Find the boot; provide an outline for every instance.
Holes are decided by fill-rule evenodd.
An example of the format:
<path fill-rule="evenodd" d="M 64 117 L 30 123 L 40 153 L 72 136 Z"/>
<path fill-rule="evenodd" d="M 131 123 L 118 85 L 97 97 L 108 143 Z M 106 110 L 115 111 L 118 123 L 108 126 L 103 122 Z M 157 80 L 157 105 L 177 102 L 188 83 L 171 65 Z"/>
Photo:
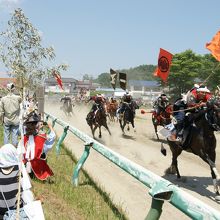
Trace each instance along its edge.
<path fill-rule="evenodd" d="M 184 128 L 183 123 L 178 123 L 176 126 L 176 140 L 174 141 L 181 142 L 182 142 L 183 138 L 183 134 Z"/>

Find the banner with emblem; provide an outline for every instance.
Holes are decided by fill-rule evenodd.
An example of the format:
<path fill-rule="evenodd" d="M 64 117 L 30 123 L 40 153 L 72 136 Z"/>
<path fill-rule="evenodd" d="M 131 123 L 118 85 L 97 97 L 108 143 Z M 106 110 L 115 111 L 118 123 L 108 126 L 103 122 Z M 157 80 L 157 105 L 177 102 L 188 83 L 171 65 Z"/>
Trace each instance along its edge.
<path fill-rule="evenodd" d="M 110 68 L 110 73 L 111 81 L 110 82 L 114 90 L 115 90 L 116 86 L 117 76 L 117 72 Z"/>
<path fill-rule="evenodd" d="M 160 47 L 160 51 L 158 59 L 158 66 L 155 72 L 154 71 L 154 76 L 160 77 L 164 82 L 166 82 L 168 77 L 171 65 L 171 63 L 173 55 L 169 52 L 161 48 Z"/>
<path fill-rule="evenodd" d="M 126 90 L 127 81 L 127 77 L 126 73 L 123 73 L 119 72 L 119 81 L 120 87 L 124 90 Z"/>

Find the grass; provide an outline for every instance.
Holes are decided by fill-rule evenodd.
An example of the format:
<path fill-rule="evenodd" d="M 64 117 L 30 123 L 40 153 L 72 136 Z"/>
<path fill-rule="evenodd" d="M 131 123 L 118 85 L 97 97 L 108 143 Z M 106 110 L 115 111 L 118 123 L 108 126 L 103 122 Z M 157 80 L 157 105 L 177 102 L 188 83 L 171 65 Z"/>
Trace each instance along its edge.
<path fill-rule="evenodd" d="M 104 192 L 88 175 L 84 170 L 80 171 L 79 182 L 79 186 L 75 188 L 72 184 L 72 179 L 73 168 L 75 167 L 76 161 L 74 157 L 63 145 L 62 147 L 60 156 L 56 157 L 55 146 L 48 156 L 48 163 L 55 175 L 47 181 L 43 182 L 36 179 L 32 179 L 32 190 L 36 198 L 37 199 L 41 199 L 45 216 L 45 219 L 50 220 L 65 220 L 76 219 L 103 220 L 107 219 L 111 220 L 118 219 L 124 220 L 127 219 L 120 207 L 115 206 L 110 199 L 110 195 Z M 2 144 L 2 129 L 0 129 L 0 134 L 1 142 Z"/>

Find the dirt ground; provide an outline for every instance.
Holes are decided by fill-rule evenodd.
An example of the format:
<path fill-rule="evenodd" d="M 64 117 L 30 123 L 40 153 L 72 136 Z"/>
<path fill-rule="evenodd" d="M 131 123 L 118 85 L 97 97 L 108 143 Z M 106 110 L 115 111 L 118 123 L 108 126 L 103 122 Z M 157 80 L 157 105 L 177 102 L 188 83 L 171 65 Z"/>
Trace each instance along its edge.
<path fill-rule="evenodd" d="M 112 133 L 111 137 L 103 127 L 103 137 L 99 140 L 97 131 L 96 136 L 98 141 L 114 151 L 160 176 L 170 181 L 184 190 L 217 210 L 220 210 L 220 205 L 214 201 L 214 197 L 212 183 L 209 166 L 198 157 L 184 151 L 179 158 L 179 169 L 184 181 L 181 182 L 176 180 L 176 176 L 170 175 L 164 175 L 164 170 L 171 164 L 171 154 L 167 145 L 167 157 L 163 156 L 160 152 L 160 143 L 157 142 L 153 126 L 151 120 L 151 114 L 141 115 L 139 109 L 135 120 L 136 132 L 132 129 L 123 136 L 118 123 L 109 123 L 109 127 Z M 151 205 L 151 197 L 148 193 L 149 189 L 141 183 L 102 156 L 94 150 L 91 149 L 89 157 L 83 166 L 87 171 L 104 189 L 110 196 L 114 202 L 122 207 L 129 219 L 134 220 L 141 220 L 145 218 Z M 89 135 L 92 136 L 90 129 L 86 122 L 85 117 L 89 110 L 89 106 L 83 105 L 74 107 L 74 115 L 71 117 L 66 117 L 64 113 L 60 111 L 60 106 L 53 103 L 47 103 L 45 107 L 45 111 L 52 114 Z M 164 220 L 188 219 L 190 218 L 174 207 L 169 202 L 165 202 L 163 206 L 163 211 L 161 217 Z M 70 132 L 64 142 L 77 158 L 80 158 L 84 150 L 83 142 L 76 137 Z M 220 173 L 220 146 L 217 147 L 217 161 L 216 159 L 217 168 Z M 59 125 L 55 125 L 55 130 L 61 135 L 63 130 Z M 217 141 L 218 145 L 220 145 L 220 134 L 216 133 Z"/>

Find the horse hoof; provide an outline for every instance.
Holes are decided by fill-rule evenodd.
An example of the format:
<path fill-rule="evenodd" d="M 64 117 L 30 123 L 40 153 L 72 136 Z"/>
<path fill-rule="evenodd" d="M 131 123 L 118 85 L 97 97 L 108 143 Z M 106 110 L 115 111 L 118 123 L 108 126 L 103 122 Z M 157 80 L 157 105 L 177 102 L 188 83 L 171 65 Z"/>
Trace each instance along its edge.
<path fill-rule="evenodd" d="M 99 135 L 99 139 L 100 138 L 103 136 Z"/>
<path fill-rule="evenodd" d="M 170 167 L 165 170 L 165 174 L 176 174 L 176 172 L 175 168 Z"/>
<path fill-rule="evenodd" d="M 220 202 L 220 195 L 218 195 L 216 196 L 215 197 L 216 202 Z"/>
<path fill-rule="evenodd" d="M 136 129 L 134 127 L 134 132 L 136 132 Z"/>

